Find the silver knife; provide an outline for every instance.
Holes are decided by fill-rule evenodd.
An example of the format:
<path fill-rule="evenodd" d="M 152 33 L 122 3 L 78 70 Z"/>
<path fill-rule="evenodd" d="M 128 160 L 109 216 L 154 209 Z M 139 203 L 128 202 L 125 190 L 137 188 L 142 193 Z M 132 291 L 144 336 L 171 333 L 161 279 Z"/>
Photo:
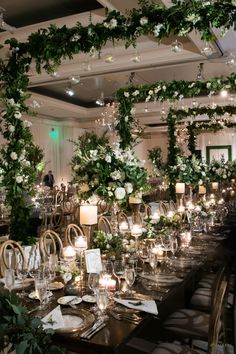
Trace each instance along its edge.
<path fill-rule="evenodd" d="M 88 329 L 79 336 L 82 337 L 82 338 L 87 336 L 88 335 L 103 323 L 104 322 L 100 319 L 96 321 L 93 325 L 93 326 Z"/>
<path fill-rule="evenodd" d="M 103 328 L 107 325 L 106 324 L 104 321 L 103 323 L 100 324 L 102 325 L 100 325 L 95 329 L 91 332 L 90 333 L 90 334 L 83 338 L 88 340 L 90 339 Z"/>

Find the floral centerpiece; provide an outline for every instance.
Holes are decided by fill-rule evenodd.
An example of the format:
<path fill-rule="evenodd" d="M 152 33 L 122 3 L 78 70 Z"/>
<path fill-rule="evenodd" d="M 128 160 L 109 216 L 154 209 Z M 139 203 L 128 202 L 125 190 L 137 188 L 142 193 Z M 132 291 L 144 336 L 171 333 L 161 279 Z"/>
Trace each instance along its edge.
<path fill-rule="evenodd" d="M 122 149 L 118 142 L 110 144 L 105 135 L 99 138 L 96 134 L 87 132 L 81 136 L 75 144 L 75 152 L 72 161 L 72 168 L 74 176 L 74 182 L 78 183 L 80 199 L 86 200 L 95 195 L 105 200 L 113 202 L 115 201 L 122 202 L 126 202 L 130 195 L 135 195 L 147 189 L 146 179 L 147 181 L 147 173 L 143 166 L 143 162 L 137 159 L 130 147 Z"/>
<path fill-rule="evenodd" d="M 93 245 L 94 248 L 100 248 L 100 249 L 103 254 L 110 255 L 115 255 L 121 252 L 123 247 L 122 238 L 117 234 L 115 234 L 107 233 L 101 230 L 98 230 L 94 232 Z"/>
<path fill-rule="evenodd" d="M 67 261 L 63 262 L 58 266 L 58 271 L 63 279 L 66 283 L 72 279 L 75 278 L 80 275 L 80 271 L 75 261 L 69 262 L 65 262 Z"/>
<path fill-rule="evenodd" d="M 223 157 L 219 160 L 217 160 L 213 159 L 209 166 L 208 174 L 211 182 L 215 182 L 213 181 L 220 182 L 226 181 L 231 178 L 232 178 L 233 174 L 234 167 L 234 163 L 230 161 L 225 161 L 224 157 Z"/>
<path fill-rule="evenodd" d="M 176 179 L 177 180 L 193 187 L 198 187 L 196 186 L 204 184 L 207 182 L 208 178 L 207 174 L 208 170 L 207 164 L 201 160 L 196 157 L 195 155 L 192 155 L 188 157 L 177 156 L 177 163 L 175 166 L 171 166 L 171 169 Z"/>

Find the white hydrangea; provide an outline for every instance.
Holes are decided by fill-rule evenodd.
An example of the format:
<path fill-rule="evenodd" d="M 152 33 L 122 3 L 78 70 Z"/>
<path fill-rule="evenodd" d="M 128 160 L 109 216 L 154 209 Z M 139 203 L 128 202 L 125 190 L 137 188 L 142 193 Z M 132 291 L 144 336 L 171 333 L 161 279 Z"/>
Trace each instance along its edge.
<path fill-rule="evenodd" d="M 120 187 L 116 188 L 115 192 L 115 196 L 117 200 L 121 200 L 125 198 L 126 192 L 124 188 L 123 187 Z"/>
<path fill-rule="evenodd" d="M 117 180 L 121 179 L 121 172 L 117 170 L 116 170 L 112 172 L 111 173 L 110 175 L 113 180 Z"/>
<path fill-rule="evenodd" d="M 12 134 L 15 130 L 15 126 L 11 125 L 9 125 L 8 129 Z"/>
<path fill-rule="evenodd" d="M 141 26 L 146 25 L 148 22 L 148 18 L 144 16 L 144 17 L 141 18 L 140 21 Z"/>
<path fill-rule="evenodd" d="M 23 126 L 26 128 L 28 128 L 32 126 L 32 122 L 28 121 L 29 120 L 24 120 L 23 122 Z"/>
<path fill-rule="evenodd" d="M 153 31 L 155 37 L 158 37 L 160 33 L 160 31 L 163 26 L 162 24 L 157 24 L 159 25 L 155 25 Z"/>
<path fill-rule="evenodd" d="M 23 181 L 23 177 L 21 175 L 17 175 L 16 178 L 16 182 L 18 183 L 22 183 Z"/>
<path fill-rule="evenodd" d="M 22 116 L 21 112 L 17 111 L 14 113 L 14 117 L 18 119 L 20 119 Z"/>
<path fill-rule="evenodd" d="M 108 163 L 111 163 L 111 157 L 108 153 L 105 157 L 105 161 Z"/>
<path fill-rule="evenodd" d="M 16 153 L 15 152 L 11 152 L 10 156 L 12 160 L 17 160 L 18 157 Z"/>

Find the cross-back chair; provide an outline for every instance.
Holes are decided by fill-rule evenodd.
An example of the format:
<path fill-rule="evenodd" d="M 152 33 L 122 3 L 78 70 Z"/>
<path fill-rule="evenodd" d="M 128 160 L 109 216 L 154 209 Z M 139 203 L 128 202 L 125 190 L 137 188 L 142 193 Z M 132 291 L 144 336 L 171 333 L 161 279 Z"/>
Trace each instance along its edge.
<path fill-rule="evenodd" d="M 112 233 L 112 228 L 109 220 L 104 216 L 100 216 L 98 219 L 98 222 L 97 229 L 105 232 L 106 233 Z"/>
<path fill-rule="evenodd" d="M 79 236 L 82 235 L 84 235 L 83 231 L 78 225 L 74 224 L 70 224 L 66 227 L 65 234 L 65 244 L 68 245 L 74 246 L 74 239 Z"/>
<path fill-rule="evenodd" d="M 21 267 L 25 269 L 26 267 L 26 258 L 23 249 L 19 243 L 13 240 L 5 240 L 0 246 L 0 267 L 1 275 L 4 276 L 4 273 L 6 269 L 7 269 L 13 268 L 16 272 L 20 263 Z"/>
<path fill-rule="evenodd" d="M 58 259 L 63 257 L 63 244 L 60 237 L 57 233 L 52 230 L 46 230 L 45 232 L 41 234 L 39 241 L 39 247 L 41 256 L 45 262 L 46 261 L 48 260 L 51 254 L 56 255 L 58 255 Z"/>

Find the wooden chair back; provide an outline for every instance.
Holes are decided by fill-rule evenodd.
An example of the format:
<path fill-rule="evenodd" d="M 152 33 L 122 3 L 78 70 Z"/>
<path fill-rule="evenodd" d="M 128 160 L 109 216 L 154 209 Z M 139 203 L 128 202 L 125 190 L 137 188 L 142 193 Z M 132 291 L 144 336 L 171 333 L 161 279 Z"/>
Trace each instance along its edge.
<path fill-rule="evenodd" d="M 23 248 L 21 247 L 19 243 L 13 240 L 6 240 L 1 244 L 0 249 L 0 271 L 2 276 L 4 276 L 5 269 L 13 268 L 16 272 L 17 270 L 20 262 L 23 269 L 27 268 L 26 267 L 26 260 Z"/>
<path fill-rule="evenodd" d="M 57 233 L 52 230 L 46 230 L 40 237 L 39 241 L 39 245 L 40 253 L 44 261 L 48 260 L 50 256 L 50 254 L 57 255 L 58 255 L 58 259 L 63 257 L 63 245 L 60 237 Z"/>
<path fill-rule="evenodd" d="M 70 224 L 66 227 L 65 234 L 65 244 L 68 245 L 74 246 L 74 239 L 79 236 L 82 235 L 84 235 L 83 231 L 78 225 L 74 224 Z"/>
<path fill-rule="evenodd" d="M 100 216 L 98 219 L 98 224 L 97 226 L 98 230 L 104 231 L 106 233 L 112 233 L 112 228 L 109 220 L 104 216 Z"/>
<path fill-rule="evenodd" d="M 61 234 L 62 229 L 64 225 L 64 215 L 63 211 L 61 207 L 56 207 L 50 215 L 50 229 Z"/>
<path fill-rule="evenodd" d="M 122 222 L 126 222 L 128 226 L 128 227 L 130 231 L 130 223 L 128 218 L 125 212 L 121 211 L 120 211 L 117 216 L 118 220 L 118 222 L 119 226 Z"/>
<path fill-rule="evenodd" d="M 97 204 L 98 210 L 98 215 L 103 215 L 108 212 L 109 208 L 109 204 L 105 201 L 103 200 L 99 200 Z"/>

